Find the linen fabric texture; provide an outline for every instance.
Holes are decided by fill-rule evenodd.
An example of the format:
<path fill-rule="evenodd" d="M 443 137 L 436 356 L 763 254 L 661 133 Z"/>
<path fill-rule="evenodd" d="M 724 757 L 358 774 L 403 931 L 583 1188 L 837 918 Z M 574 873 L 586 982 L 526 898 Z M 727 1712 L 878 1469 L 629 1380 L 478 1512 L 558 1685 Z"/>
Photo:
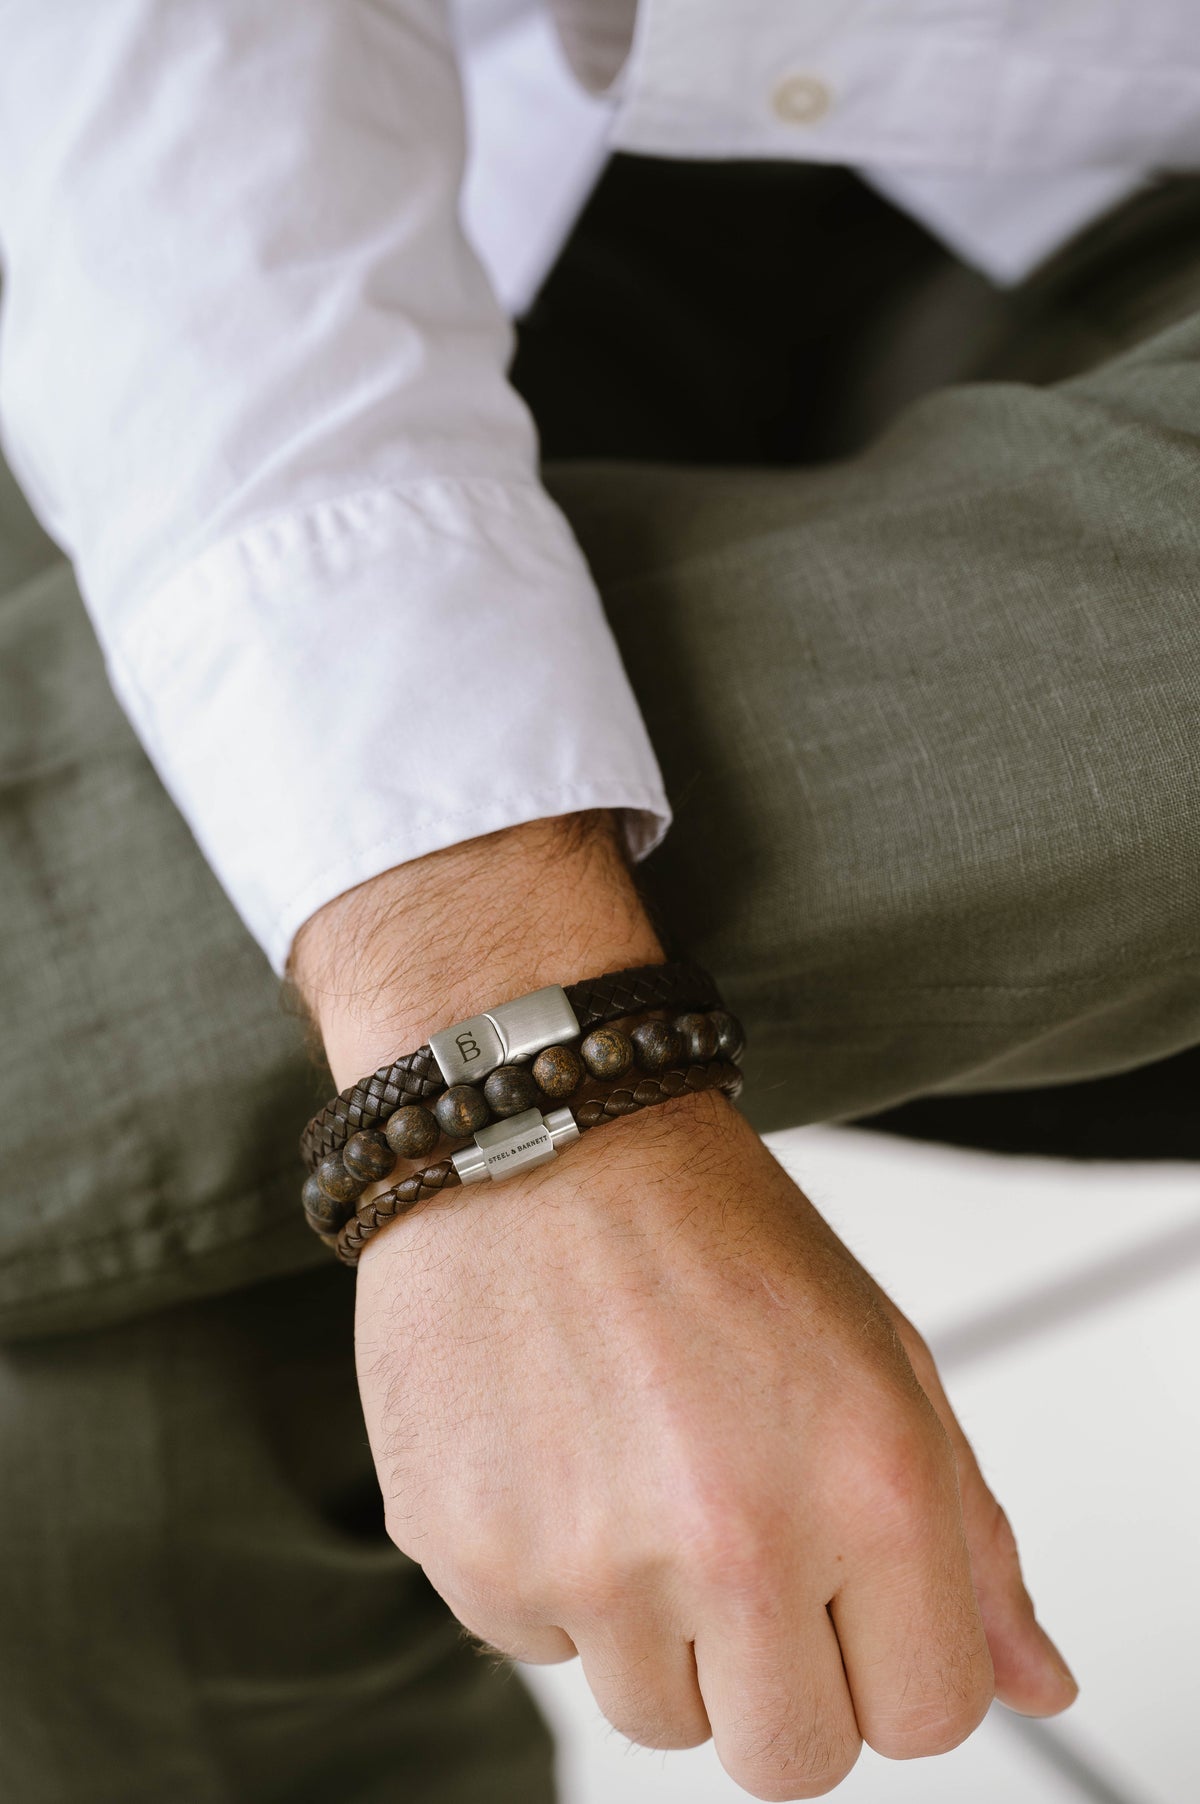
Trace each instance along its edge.
<path fill-rule="evenodd" d="M 0 1516 L 21 1551 L 0 1566 L 0 1796 L 31 1804 L 397 1804 L 554 1804 L 553 1755 L 548 1729 L 518 1676 L 470 1643 L 422 1571 L 389 1541 L 358 1402 L 352 1355 L 353 1279 L 331 1264 L 317 1272 L 154 1313 L 92 1333 L 55 1336 L 0 1346 Z"/>

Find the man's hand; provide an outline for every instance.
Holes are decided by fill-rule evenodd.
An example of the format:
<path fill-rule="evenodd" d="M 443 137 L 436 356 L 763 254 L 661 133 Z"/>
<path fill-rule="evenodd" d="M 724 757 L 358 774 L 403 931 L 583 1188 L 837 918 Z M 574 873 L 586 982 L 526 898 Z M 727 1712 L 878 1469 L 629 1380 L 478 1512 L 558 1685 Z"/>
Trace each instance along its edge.
<path fill-rule="evenodd" d="M 357 1347 L 361 1395 L 391 1532 L 475 1636 L 512 1657 L 543 1663 L 579 1655 L 599 1705 L 616 1728 L 650 1747 L 692 1746 L 711 1735 L 728 1772 L 756 1797 L 793 1800 L 830 1790 L 854 1764 L 862 1740 L 889 1757 L 927 1755 L 955 1747 L 981 1720 L 994 1696 L 1027 1714 L 1052 1715 L 1072 1702 L 1077 1688 L 1034 1616 L 1007 1521 L 985 1484 L 920 1337 L 834 1234 L 729 1102 L 711 1093 L 682 1099 L 591 1133 L 557 1160 L 499 1185 L 453 1193 L 394 1223 L 366 1247 L 358 1272 Z M 568 817 L 457 846 L 362 886 L 306 926 L 293 971 L 324 1032 L 336 1081 L 343 1086 L 433 1028 L 520 990 L 662 956 L 603 818 Z M 449 901 L 466 886 L 478 906 L 456 917 Z M 445 1001 L 428 985 L 436 966 Z"/>

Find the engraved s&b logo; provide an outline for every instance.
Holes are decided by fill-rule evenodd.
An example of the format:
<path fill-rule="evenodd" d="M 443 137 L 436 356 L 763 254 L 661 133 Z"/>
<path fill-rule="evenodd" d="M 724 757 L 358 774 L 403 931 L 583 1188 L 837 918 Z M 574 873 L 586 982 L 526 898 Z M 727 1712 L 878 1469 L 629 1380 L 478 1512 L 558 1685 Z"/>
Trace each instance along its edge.
<path fill-rule="evenodd" d="M 477 1041 L 472 1033 L 467 1029 L 455 1036 L 455 1043 L 459 1050 L 460 1056 L 464 1064 L 480 1056 L 480 1049 Z"/>

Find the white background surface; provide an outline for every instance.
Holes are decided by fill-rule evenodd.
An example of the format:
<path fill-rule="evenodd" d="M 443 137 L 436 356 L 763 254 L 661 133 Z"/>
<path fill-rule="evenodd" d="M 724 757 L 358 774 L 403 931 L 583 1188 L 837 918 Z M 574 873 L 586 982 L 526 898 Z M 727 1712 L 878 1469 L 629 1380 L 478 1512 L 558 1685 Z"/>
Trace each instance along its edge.
<path fill-rule="evenodd" d="M 1200 1747 L 1194 1702 L 1200 1678 L 1200 1541 L 1195 1500 L 1200 1467 L 1200 1169 L 1192 1166 L 1087 1164 L 999 1157 L 923 1145 L 849 1129 L 813 1128 L 771 1136 L 767 1143 L 931 1343 L 948 1390 L 987 1477 L 1014 1522 L 1029 1591 L 1082 1686 L 1077 1703 L 1059 1719 L 1036 1724 L 998 1707 L 960 1749 L 931 1760 L 892 1763 L 866 1750 L 835 1796 L 854 1804 L 1187 1804 L 1200 1797 Z M 523 1669 L 558 1731 L 564 1804 L 731 1804 L 747 1796 L 723 1772 L 711 1747 L 667 1753 L 633 1747 L 599 1716 L 576 1661 L 560 1667 Z"/>

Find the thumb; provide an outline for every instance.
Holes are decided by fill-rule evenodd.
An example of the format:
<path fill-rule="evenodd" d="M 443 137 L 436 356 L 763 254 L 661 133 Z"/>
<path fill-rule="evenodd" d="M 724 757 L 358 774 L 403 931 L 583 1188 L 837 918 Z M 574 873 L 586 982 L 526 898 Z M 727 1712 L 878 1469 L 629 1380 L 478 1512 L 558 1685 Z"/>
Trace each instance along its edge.
<path fill-rule="evenodd" d="M 1006 1706 L 1025 1715 L 1050 1716 L 1067 1709 L 1078 1694 L 1078 1686 L 1058 1648 L 1038 1622 L 1032 1600 L 1024 1583 L 1016 1541 L 1009 1519 L 985 1481 L 974 1454 L 946 1396 L 929 1349 L 913 1327 L 893 1309 L 892 1319 L 916 1376 L 951 1441 L 957 1464 L 964 1526 L 976 1594 L 995 1673 L 995 1696 Z"/>

